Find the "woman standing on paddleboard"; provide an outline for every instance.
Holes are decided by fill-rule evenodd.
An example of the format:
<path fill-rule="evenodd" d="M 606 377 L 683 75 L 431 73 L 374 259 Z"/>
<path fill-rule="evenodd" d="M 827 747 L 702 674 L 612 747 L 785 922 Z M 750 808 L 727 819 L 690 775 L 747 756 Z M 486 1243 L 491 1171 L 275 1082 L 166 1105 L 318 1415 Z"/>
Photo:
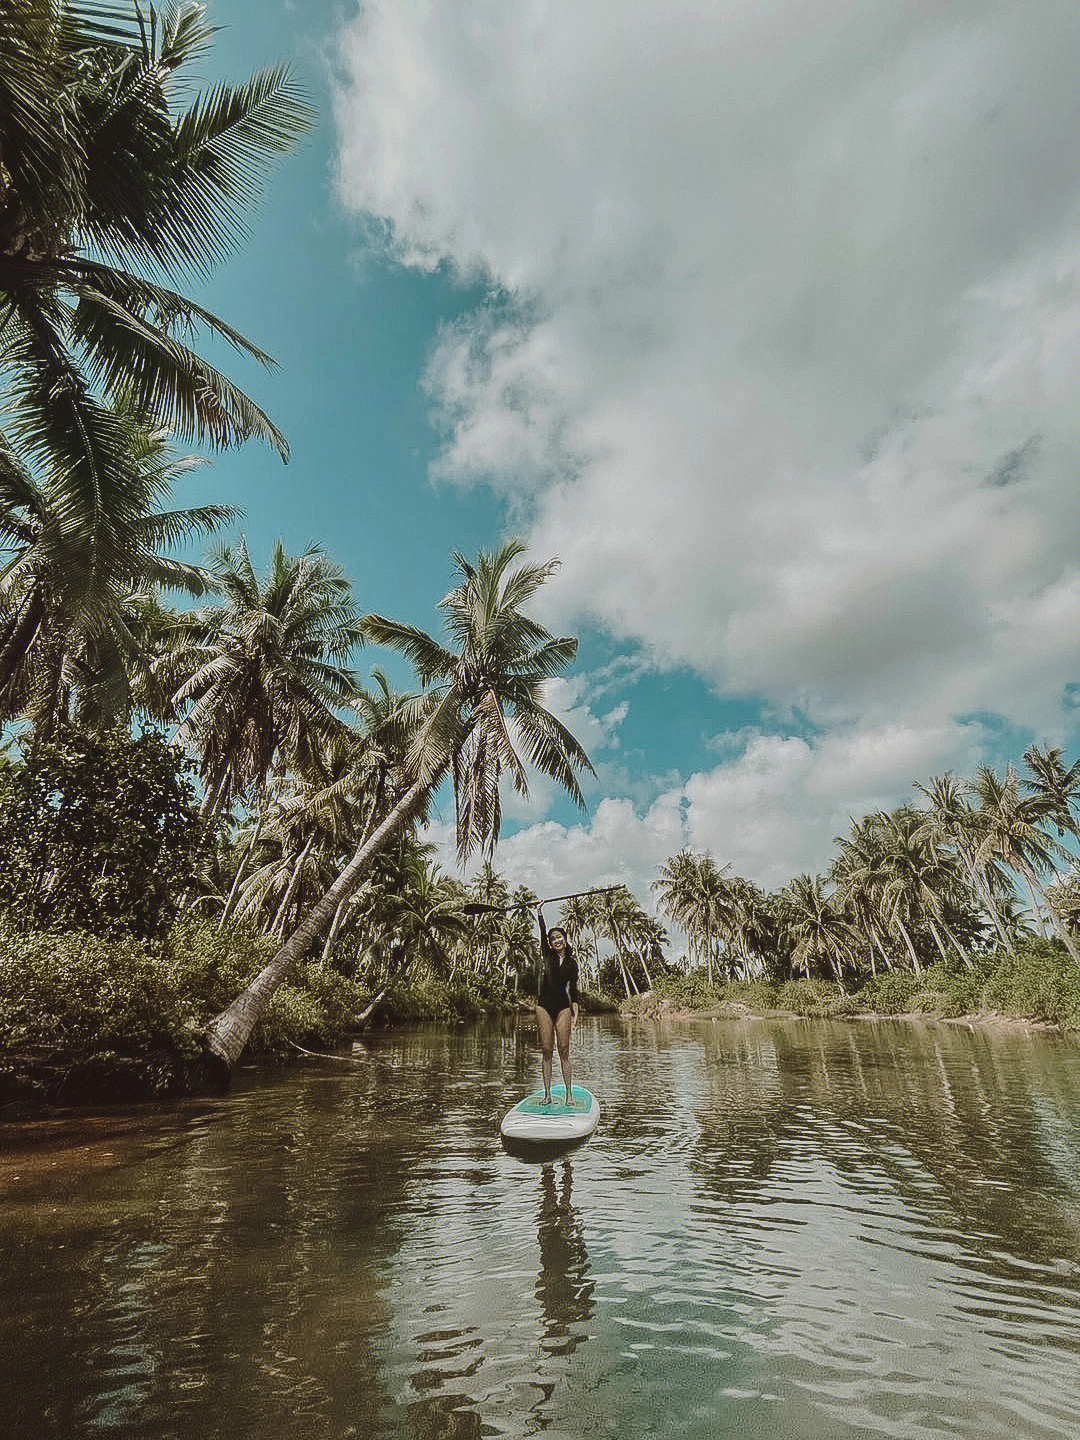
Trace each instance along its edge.
<path fill-rule="evenodd" d="M 570 1051 L 571 1031 L 579 1016 L 578 969 L 564 929 L 555 926 L 550 932 L 546 930 L 541 902 L 537 907 L 543 970 L 536 1010 L 537 1027 L 542 1053 L 542 1068 L 545 1104 L 552 1104 L 551 1089 L 553 1052 L 557 1042 L 562 1074 L 566 1091 L 566 1104 L 573 1109 L 573 1096 Z"/>

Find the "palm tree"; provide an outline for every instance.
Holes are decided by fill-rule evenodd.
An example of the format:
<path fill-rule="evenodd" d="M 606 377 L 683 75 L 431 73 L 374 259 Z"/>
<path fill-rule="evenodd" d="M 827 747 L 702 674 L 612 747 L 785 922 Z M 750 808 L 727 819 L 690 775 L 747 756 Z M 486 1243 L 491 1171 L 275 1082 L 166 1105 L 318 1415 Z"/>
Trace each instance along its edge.
<path fill-rule="evenodd" d="M 901 932 L 918 974 L 918 961 L 901 917 L 906 917 L 912 930 L 924 920 L 943 961 L 947 962 L 948 956 L 939 926 L 947 930 L 962 962 L 970 969 L 970 959 L 952 933 L 945 918 L 947 899 L 961 888 L 961 878 L 950 852 L 937 849 L 930 841 L 921 816 L 909 807 L 904 806 L 891 813 L 881 812 L 874 818 L 882 846 L 880 859 L 883 903 Z"/>
<path fill-rule="evenodd" d="M 804 874 L 797 877 L 781 892 L 785 903 L 784 921 L 787 940 L 791 947 L 791 967 L 808 973 L 815 962 L 829 965 L 838 983 L 842 980 L 845 967 L 851 964 L 851 948 L 854 936 L 841 911 L 827 892 L 823 877 Z"/>
<path fill-rule="evenodd" d="M 128 397 L 138 415 L 182 438 L 224 447 L 260 436 L 287 458 L 286 440 L 258 406 L 186 342 L 201 329 L 266 365 L 271 359 L 222 320 L 169 287 L 189 274 L 206 274 L 243 236 L 243 211 L 256 195 L 268 157 L 288 151 L 312 117 L 285 68 L 262 69 L 245 85 L 218 84 L 177 107 L 191 65 L 205 54 L 213 34 L 201 4 L 168 4 L 147 13 L 62 0 L 28 0 L 3 6 L 0 48 L 0 343 L 8 382 L 10 435 L 29 467 L 57 478 L 70 509 L 85 516 L 96 510 L 101 487 L 114 484 L 127 465 L 123 428 L 101 398 Z"/>
<path fill-rule="evenodd" d="M 1073 809 L 1080 799 L 1080 759 L 1067 767 L 1062 760 L 1063 752 L 1060 747 L 1039 747 L 1033 744 L 1024 753 L 1023 758 L 1030 774 L 1022 781 L 1023 786 L 1037 801 L 1042 811 L 1056 826 L 1059 840 L 1067 834 L 1077 839 L 1078 829 Z"/>
<path fill-rule="evenodd" d="M 577 640 L 555 637 L 521 609 L 556 568 L 557 562 L 510 568 L 525 546 L 512 540 L 493 553 L 481 553 L 475 565 L 455 554 L 460 580 L 441 603 L 450 639 L 449 648 L 417 628 L 371 614 L 363 624 L 371 640 L 399 648 L 412 663 L 426 695 L 403 709 L 417 720 L 406 760 L 410 784 L 387 815 L 359 847 L 331 886 L 284 945 L 232 1005 L 215 1019 L 208 1036 L 209 1049 L 226 1068 L 234 1065 L 265 1006 L 294 963 L 303 956 L 344 899 L 360 885 L 374 858 L 403 830 L 446 778 L 452 779 L 456 809 L 458 853 L 465 858 L 478 846 L 492 853 L 500 830 L 499 782 L 508 771 L 519 793 L 528 793 L 523 749 L 534 768 L 558 782 L 578 805 L 585 805 L 575 771 L 593 769 L 582 746 L 542 703 L 546 682 L 560 674 L 576 655 Z"/>
<path fill-rule="evenodd" d="M 145 634 L 159 587 L 200 596 L 211 587 L 207 571 L 161 552 L 196 535 L 210 533 L 236 516 L 232 507 L 213 505 L 176 510 L 166 509 L 173 483 L 203 461 L 197 456 L 176 456 L 163 431 L 146 431 L 128 406 L 118 406 L 113 415 L 124 436 L 125 466 L 102 474 L 95 496 L 76 504 L 65 473 L 34 474 L 0 438 L 0 546 L 5 555 L 0 574 L 0 720 L 28 718 L 41 736 L 75 712 L 83 722 L 107 727 L 125 719 L 135 705 Z"/>
<path fill-rule="evenodd" d="M 708 985 L 713 985 L 713 963 L 718 960 L 725 937 L 730 941 L 734 937 L 737 926 L 737 914 L 726 876 L 729 866 L 718 867 L 709 853 L 699 856 L 685 850 L 665 862 L 654 888 L 658 895 L 661 910 L 686 932 L 692 954 L 706 961 Z"/>
<path fill-rule="evenodd" d="M 1054 928 L 1076 963 L 1080 966 L 1080 952 L 1057 908 L 1054 898 L 1043 886 L 1039 877 L 1048 870 L 1053 872 L 1055 858 L 1069 862 L 1072 857 L 1062 844 L 1046 833 L 1040 822 L 1048 815 L 1048 801 L 1041 795 L 1021 796 L 1017 770 L 1010 764 L 1003 780 L 989 765 L 980 767 L 967 789 L 977 801 L 976 814 L 980 835 L 978 855 L 994 857 L 1021 877 L 1028 891 L 1038 920 L 1037 898 L 1042 900 L 1053 920 Z"/>
<path fill-rule="evenodd" d="M 359 685 L 349 662 L 353 651 L 364 642 L 363 628 L 343 572 L 316 546 L 295 557 L 287 555 L 280 541 L 275 545 L 268 574 L 261 580 L 256 576 L 243 538 L 235 547 L 221 549 L 210 570 L 222 601 L 194 612 L 180 624 L 175 644 L 162 662 L 177 679 L 172 703 L 184 716 L 174 740 L 198 753 L 205 790 L 204 814 L 213 815 L 250 790 L 263 788 L 271 771 L 291 767 L 307 774 L 317 769 L 319 751 L 347 732 L 338 712 L 359 697 Z"/>
<path fill-rule="evenodd" d="M 942 776 L 934 777 L 925 785 L 917 783 L 915 787 L 931 802 L 919 833 L 939 848 L 951 849 L 960 860 L 974 893 L 1008 951 L 1013 954 L 1012 934 L 1003 922 L 1000 912 L 1000 899 L 1011 887 L 992 854 L 980 848 L 977 815 L 965 798 L 965 787 L 948 771 Z"/>

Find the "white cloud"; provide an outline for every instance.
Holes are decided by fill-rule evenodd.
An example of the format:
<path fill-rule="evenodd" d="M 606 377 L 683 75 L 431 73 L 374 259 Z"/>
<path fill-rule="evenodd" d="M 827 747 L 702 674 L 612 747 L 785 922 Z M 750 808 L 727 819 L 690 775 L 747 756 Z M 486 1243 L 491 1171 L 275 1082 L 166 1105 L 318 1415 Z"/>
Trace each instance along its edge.
<path fill-rule="evenodd" d="M 904 747 L 960 765 L 972 735 L 957 717 L 989 711 L 1050 736 L 1063 732 L 1062 687 L 1080 675 L 1080 412 L 1075 393 L 1080 364 L 1080 148 L 1068 142 L 1080 122 L 1075 70 L 1080 10 L 1073 0 L 1044 0 L 1036 17 L 1010 0 L 959 0 L 945 7 L 897 0 L 757 0 L 600 3 L 369 0 L 341 37 L 340 192 L 353 210 L 381 219 L 402 261 L 485 276 L 508 298 L 442 334 L 425 379 L 447 432 L 440 474 L 497 487 L 529 522 L 536 545 L 565 563 L 550 591 L 553 621 L 593 620 L 661 665 L 689 664 L 718 689 L 809 714 L 826 732 L 816 744 L 768 736 L 685 786 L 687 825 L 723 838 L 736 814 L 747 864 L 796 868 L 852 789 L 846 766 L 869 765 L 868 794 Z M 603 859 L 615 854 L 604 808 L 561 842 Z M 625 827 L 642 857 L 653 842 L 649 811 Z"/>
<path fill-rule="evenodd" d="M 912 784 L 958 763 L 969 774 L 987 755 L 987 737 L 978 724 L 917 728 L 896 724 L 808 741 L 798 736 L 749 735 L 739 754 L 664 790 L 642 810 L 626 798 L 601 800 L 589 821 L 567 826 L 549 820 L 527 826 L 501 842 L 496 863 L 513 884 L 525 883 L 543 896 L 616 881 L 626 884 L 651 908 L 651 885 L 660 864 L 683 847 L 710 851 L 718 861 L 769 889 L 782 885 L 799 872 L 823 869 L 837 835 L 847 832 L 851 820 L 903 798 L 918 800 Z M 448 825 L 434 831 L 445 864 L 453 869 L 453 835 Z"/>

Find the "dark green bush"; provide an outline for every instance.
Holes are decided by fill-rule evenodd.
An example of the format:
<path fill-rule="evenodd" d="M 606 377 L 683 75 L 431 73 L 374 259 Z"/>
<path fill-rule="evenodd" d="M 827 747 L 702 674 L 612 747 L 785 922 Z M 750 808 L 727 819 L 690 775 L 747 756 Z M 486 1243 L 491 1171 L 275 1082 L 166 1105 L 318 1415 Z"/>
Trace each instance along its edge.
<path fill-rule="evenodd" d="M 194 1054 L 199 1048 L 196 1022 L 190 1005 L 176 988 L 164 963 L 133 938 L 109 941 L 84 933 L 64 934 L 6 934 L 0 938 L 0 1050 L 16 1052 L 41 1050 L 78 1056 L 105 1049 L 132 1055 L 164 1045 L 180 1054 Z"/>
<path fill-rule="evenodd" d="M 660 1000 L 667 999 L 680 1006 L 691 1009 L 699 1009 L 716 1003 L 718 996 L 715 988 L 709 986 L 706 973 L 703 969 L 687 973 L 672 971 L 658 973 L 654 978 L 652 996 Z"/>
<path fill-rule="evenodd" d="M 131 933 L 145 938 L 163 934 L 173 919 L 178 898 L 189 883 L 202 840 L 189 764 L 154 731 L 133 738 L 126 730 L 98 737 L 79 730 L 66 730 L 0 770 L 0 907 L 15 924 L 26 930 L 87 931 L 108 937 Z"/>
<path fill-rule="evenodd" d="M 859 1008 L 851 997 L 836 982 L 808 979 L 798 979 L 785 982 L 779 989 L 776 1002 L 780 1008 L 801 1016 L 829 1017 L 853 1013 Z"/>
<path fill-rule="evenodd" d="M 746 1005 L 755 1010 L 769 1010 L 779 1008 L 779 986 L 771 981 L 763 979 L 748 981 L 733 981 L 724 986 L 721 993 L 723 999 Z"/>
<path fill-rule="evenodd" d="M 851 996 L 858 1008 L 875 1014 L 888 1015 L 910 1013 L 915 996 L 924 988 L 924 981 L 910 972 L 892 971 L 875 976 Z"/>

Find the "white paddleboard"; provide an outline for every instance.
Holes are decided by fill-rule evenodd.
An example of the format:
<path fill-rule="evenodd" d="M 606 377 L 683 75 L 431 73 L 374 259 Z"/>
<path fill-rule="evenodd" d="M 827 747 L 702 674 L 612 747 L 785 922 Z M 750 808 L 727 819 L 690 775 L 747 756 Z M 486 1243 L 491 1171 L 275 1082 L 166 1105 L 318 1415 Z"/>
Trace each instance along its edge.
<path fill-rule="evenodd" d="M 537 1090 L 513 1107 L 503 1118 L 501 1132 L 506 1139 L 544 1144 L 583 1139 L 596 1129 L 600 1113 L 598 1101 L 586 1088 L 575 1085 L 573 1089 L 573 1106 L 567 1106 L 565 1087 L 558 1084 L 551 1089 L 552 1104 L 543 1106 L 543 1090 Z"/>

